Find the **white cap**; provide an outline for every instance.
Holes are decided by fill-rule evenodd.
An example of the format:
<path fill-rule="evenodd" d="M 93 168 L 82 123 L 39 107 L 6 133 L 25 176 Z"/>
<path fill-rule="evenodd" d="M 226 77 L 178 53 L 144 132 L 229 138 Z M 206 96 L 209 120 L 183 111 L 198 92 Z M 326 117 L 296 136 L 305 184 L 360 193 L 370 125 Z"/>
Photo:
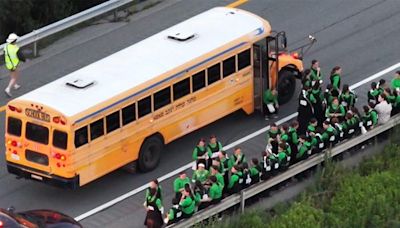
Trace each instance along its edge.
<path fill-rule="evenodd" d="M 20 37 L 14 33 L 13 33 L 9 34 L 9 35 L 6 41 L 7 43 L 11 43 L 15 41 Z"/>
<path fill-rule="evenodd" d="M 199 163 L 198 165 L 199 167 L 203 167 L 204 169 L 205 165 L 203 163 Z"/>

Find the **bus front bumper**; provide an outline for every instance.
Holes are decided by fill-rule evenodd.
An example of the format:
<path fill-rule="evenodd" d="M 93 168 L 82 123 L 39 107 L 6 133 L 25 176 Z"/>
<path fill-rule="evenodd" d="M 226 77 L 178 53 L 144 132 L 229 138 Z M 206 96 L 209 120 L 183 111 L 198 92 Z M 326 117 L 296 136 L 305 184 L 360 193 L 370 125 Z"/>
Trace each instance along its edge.
<path fill-rule="evenodd" d="M 45 183 L 54 186 L 62 188 L 71 189 L 77 189 L 79 186 L 79 176 L 76 176 L 72 178 L 66 178 L 54 175 L 35 169 L 17 164 L 9 162 L 7 162 L 7 169 L 9 173 L 14 174 L 21 178 L 29 179 Z"/>

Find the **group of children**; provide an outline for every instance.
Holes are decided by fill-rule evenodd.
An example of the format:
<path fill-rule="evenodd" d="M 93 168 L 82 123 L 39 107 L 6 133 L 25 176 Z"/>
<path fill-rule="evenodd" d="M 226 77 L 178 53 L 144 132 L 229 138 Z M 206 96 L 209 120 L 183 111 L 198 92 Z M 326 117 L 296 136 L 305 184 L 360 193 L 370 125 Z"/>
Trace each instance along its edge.
<path fill-rule="evenodd" d="M 303 88 L 299 98 L 299 114 L 298 119 L 293 121 L 289 124 L 278 126 L 275 123 L 271 124 L 267 136 L 267 148 L 262 152 L 261 159 L 253 158 L 249 165 L 240 147 L 236 147 L 233 154 L 229 157 L 223 149 L 222 143 L 218 141 L 215 136 L 211 136 L 208 144 L 205 139 L 200 139 L 193 151 L 192 158 L 195 163 L 193 177 L 189 178 L 183 170 L 176 179 L 173 184 L 175 195 L 172 201 L 173 206 L 162 219 L 163 210 L 162 206 L 161 189 L 158 184 L 153 181 L 146 194 L 146 209 L 150 204 L 150 214 L 156 212 L 156 216 L 152 221 L 157 221 L 161 224 L 173 224 L 184 218 L 189 218 L 197 211 L 205 208 L 210 205 L 219 203 L 223 197 L 239 192 L 243 189 L 262 180 L 266 180 L 277 173 L 287 169 L 290 165 L 333 146 L 339 142 L 353 137 L 372 129 L 379 123 L 384 123 L 385 115 L 396 115 L 400 110 L 400 71 L 396 72 L 396 77 L 391 83 L 392 89 L 382 80 L 378 83 L 371 83 L 371 89 L 368 93 L 368 104 L 363 106 L 363 110 L 361 114 L 356 107 L 357 96 L 346 84 L 341 87 L 341 67 L 332 68 L 331 81 L 326 90 L 322 93 L 322 75 L 318 61 L 313 60 L 311 70 L 306 70 L 303 79 Z M 305 107 L 310 109 L 304 113 Z"/>

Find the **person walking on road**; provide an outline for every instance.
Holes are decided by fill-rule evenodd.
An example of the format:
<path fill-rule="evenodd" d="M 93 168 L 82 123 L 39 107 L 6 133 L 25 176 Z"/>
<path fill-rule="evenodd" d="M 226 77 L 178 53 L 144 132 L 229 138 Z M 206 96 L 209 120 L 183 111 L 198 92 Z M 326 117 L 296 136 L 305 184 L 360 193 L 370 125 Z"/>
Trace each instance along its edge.
<path fill-rule="evenodd" d="M 12 97 L 11 89 L 15 89 L 15 90 L 20 88 L 20 86 L 17 82 L 17 81 L 19 77 L 19 71 L 18 66 L 19 68 L 20 61 L 25 62 L 26 60 L 24 56 L 17 45 L 16 44 L 17 39 L 19 38 L 15 33 L 11 33 L 8 37 L 6 41 L 7 44 L 5 45 L 4 50 L 4 54 L 6 67 L 10 72 L 10 76 L 11 78 L 9 83 L 5 91 L 8 97 Z"/>

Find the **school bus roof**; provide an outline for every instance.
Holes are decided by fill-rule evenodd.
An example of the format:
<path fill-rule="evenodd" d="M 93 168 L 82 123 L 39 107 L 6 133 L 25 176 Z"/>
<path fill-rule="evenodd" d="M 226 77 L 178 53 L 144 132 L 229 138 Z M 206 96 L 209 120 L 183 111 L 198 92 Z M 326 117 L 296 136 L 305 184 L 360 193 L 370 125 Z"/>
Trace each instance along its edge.
<path fill-rule="evenodd" d="M 150 80 L 187 63 L 192 60 L 203 56 L 226 44 L 246 35 L 264 35 L 270 32 L 269 24 L 257 16 L 241 10 L 222 7 L 218 7 L 207 11 L 169 28 L 144 40 L 80 69 L 24 95 L 16 99 L 39 103 L 52 108 L 62 113 L 67 117 L 71 117 L 102 103 L 107 103 L 112 99 L 114 103 L 124 98 L 127 93 L 136 94 L 135 88 Z M 68 83 L 82 87 L 92 82 L 93 84 L 82 89 L 66 85 Z M 178 41 L 180 40 L 189 39 L 186 41 Z M 173 39 L 167 37 L 172 35 Z"/>

